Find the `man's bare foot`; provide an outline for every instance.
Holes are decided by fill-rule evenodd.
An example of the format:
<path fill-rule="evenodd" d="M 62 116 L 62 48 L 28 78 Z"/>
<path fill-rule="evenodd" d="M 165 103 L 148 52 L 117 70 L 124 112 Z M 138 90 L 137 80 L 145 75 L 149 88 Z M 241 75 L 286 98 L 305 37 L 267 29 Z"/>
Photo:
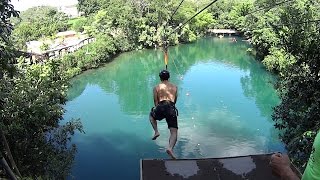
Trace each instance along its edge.
<path fill-rule="evenodd" d="M 177 159 L 176 158 L 174 155 L 172 150 L 167 149 L 166 151 L 169 156 L 173 159 Z"/>
<path fill-rule="evenodd" d="M 152 140 L 156 140 L 160 135 L 159 131 L 158 133 L 155 133 L 152 139 Z"/>

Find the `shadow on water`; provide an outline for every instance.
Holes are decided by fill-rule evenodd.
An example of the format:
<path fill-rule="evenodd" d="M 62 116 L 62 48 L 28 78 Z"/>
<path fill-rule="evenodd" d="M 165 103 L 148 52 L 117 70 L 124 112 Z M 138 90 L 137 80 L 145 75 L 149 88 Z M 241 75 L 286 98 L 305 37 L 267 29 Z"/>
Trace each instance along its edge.
<path fill-rule="evenodd" d="M 152 158 L 152 152 L 159 151 L 159 147 L 150 141 L 144 140 L 132 134 L 128 134 L 124 132 L 118 132 L 115 134 L 104 134 L 103 136 L 100 134 L 93 134 L 89 136 L 82 137 L 82 139 L 74 140 L 78 145 L 79 152 L 77 154 L 73 174 L 69 179 L 139 179 L 139 173 L 138 175 L 140 165 L 139 162 L 141 157 Z M 131 141 L 127 141 L 129 137 Z"/>

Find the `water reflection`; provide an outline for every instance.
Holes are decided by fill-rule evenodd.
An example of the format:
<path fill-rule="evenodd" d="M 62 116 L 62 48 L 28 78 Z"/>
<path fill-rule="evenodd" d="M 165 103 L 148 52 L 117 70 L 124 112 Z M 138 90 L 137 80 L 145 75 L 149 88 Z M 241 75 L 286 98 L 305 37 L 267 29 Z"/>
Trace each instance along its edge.
<path fill-rule="evenodd" d="M 113 93 L 119 96 L 121 106 L 125 112 L 132 114 L 146 113 L 144 106 L 139 105 L 152 102 L 150 94 L 150 90 L 158 81 L 157 73 L 163 68 L 163 55 L 161 51 L 145 50 L 146 51 L 131 52 L 120 55 L 116 61 L 109 63 L 106 67 L 96 70 L 90 71 L 73 80 L 73 86 L 69 92 L 69 99 L 72 100 L 80 95 L 88 84 L 93 84 L 97 85 L 103 89 L 108 93 Z M 264 87 L 259 88 L 262 85 L 268 86 L 267 82 L 272 81 L 272 77 L 260 68 L 258 64 L 251 59 L 246 52 L 248 45 L 244 43 L 230 43 L 228 39 L 207 39 L 205 40 L 200 40 L 194 44 L 182 45 L 175 47 L 171 47 L 169 50 L 170 57 L 169 68 L 172 74 L 175 75 L 171 80 L 179 86 L 182 83 L 178 74 L 180 73 L 184 76 L 193 65 L 199 63 L 204 63 L 213 61 L 248 72 L 249 76 L 241 78 L 242 85 L 246 95 L 250 97 L 255 95 L 254 93 L 266 92 L 261 91 Z M 267 87 L 271 94 L 272 100 L 277 99 L 272 87 Z M 177 70 L 172 61 L 175 60 L 177 66 Z M 203 79 L 198 80 L 205 81 Z M 269 103 L 274 104 L 274 102 Z"/>
<path fill-rule="evenodd" d="M 179 94 L 177 106 L 179 110 L 179 140 L 175 150 L 179 158 L 217 157 L 255 154 L 276 151 L 283 151 L 283 147 L 276 136 L 277 132 L 273 127 L 270 117 L 272 108 L 279 101 L 272 86 L 274 78 L 246 53 L 248 45 L 240 41 L 231 44 L 228 39 L 209 38 L 200 40 L 194 44 L 182 45 L 169 48 L 170 62 L 169 66 L 172 76 L 171 80 L 179 86 Z M 99 69 L 86 72 L 73 80 L 68 96 L 70 100 L 66 106 L 67 112 L 64 117 L 81 118 L 87 134 L 76 136 L 75 140 L 79 147 L 74 174 L 85 178 L 94 172 L 98 178 L 117 179 L 115 175 L 121 172 L 125 163 L 125 169 L 131 169 L 125 174 L 121 174 L 122 179 L 135 179 L 139 177 L 139 158 L 166 158 L 164 151 L 168 141 L 168 134 L 166 122 L 159 123 L 159 128 L 161 135 L 156 142 L 151 141 L 152 129 L 148 121 L 148 112 L 153 105 L 152 92 L 152 87 L 159 82 L 158 73 L 163 67 L 163 55 L 161 51 L 151 50 L 123 53 L 114 61 Z M 96 160 L 102 165 L 107 162 L 108 171 L 101 169 L 90 169 Z M 176 69 L 173 63 L 173 58 L 177 64 Z M 183 74 L 183 79 L 180 79 L 179 73 Z M 83 171 L 89 167 L 90 172 Z"/>

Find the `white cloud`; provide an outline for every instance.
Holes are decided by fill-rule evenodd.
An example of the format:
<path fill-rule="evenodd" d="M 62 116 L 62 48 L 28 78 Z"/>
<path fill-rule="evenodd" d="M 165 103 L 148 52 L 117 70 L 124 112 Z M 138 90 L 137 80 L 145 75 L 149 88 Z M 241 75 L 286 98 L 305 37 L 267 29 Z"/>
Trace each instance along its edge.
<path fill-rule="evenodd" d="M 23 11 L 29 8 L 37 6 L 44 6 L 42 5 L 49 6 L 59 7 L 62 6 L 67 6 L 74 5 L 78 3 L 78 0 L 57 0 L 59 1 L 53 0 L 12 0 L 12 2 L 11 2 L 14 6 L 16 10 Z"/>

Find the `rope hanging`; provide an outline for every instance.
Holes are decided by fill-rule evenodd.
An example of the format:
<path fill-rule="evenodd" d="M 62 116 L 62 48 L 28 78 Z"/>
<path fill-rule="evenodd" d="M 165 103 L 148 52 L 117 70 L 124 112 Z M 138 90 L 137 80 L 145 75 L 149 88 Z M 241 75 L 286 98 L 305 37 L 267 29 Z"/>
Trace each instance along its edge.
<path fill-rule="evenodd" d="M 180 25 L 173 30 L 168 36 L 166 34 L 166 28 L 167 22 L 165 23 L 164 30 L 164 35 L 162 39 L 163 41 L 164 59 L 165 67 L 167 71 L 168 65 L 168 44 L 167 37 L 169 36 L 174 33 L 178 30 L 183 27 L 190 21 L 199 14 L 216 2 L 219 0 L 214 0 L 190 18 L 181 25 Z M 178 6 L 175 10 L 170 17 L 169 22 L 170 20 L 171 22 L 172 18 L 180 7 L 184 1 L 185 0 L 181 0 L 181 1 Z"/>
<path fill-rule="evenodd" d="M 164 57 L 165 67 L 167 71 L 168 63 L 168 50 L 166 49 L 164 49 Z"/>

